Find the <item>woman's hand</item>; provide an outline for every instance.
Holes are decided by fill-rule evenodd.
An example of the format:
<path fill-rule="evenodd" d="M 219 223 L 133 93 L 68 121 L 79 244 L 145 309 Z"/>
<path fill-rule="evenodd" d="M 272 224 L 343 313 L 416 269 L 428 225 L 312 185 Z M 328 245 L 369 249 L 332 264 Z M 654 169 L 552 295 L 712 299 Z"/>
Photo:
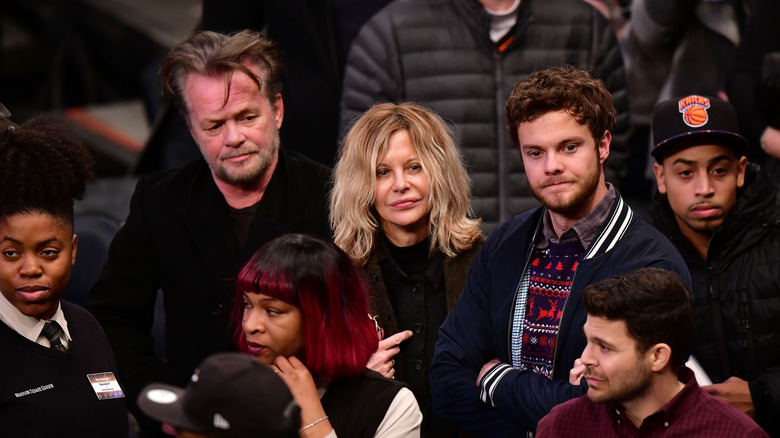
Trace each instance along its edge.
<path fill-rule="evenodd" d="M 305 427 L 327 416 L 320 400 L 316 385 L 311 374 L 303 363 L 294 356 L 287 358 L 278 355 L 274 362 L 275 370 L 286 384 L 301 409 L 301 427 Z M 324 437 L 333 429 L 329 421 L 326 419 L 300 432 L 300 437 Z"/>
<path fill-rule="evenodd" d="M 413 335 L 412 331 L 406 330 L 395 334 L 383 340 L 380 340 L 377 351 L 370 357 L 366 367 L 377 372 L 388 378 L 393 378 L 395 373 L 394 366 L 395 362 L 394 358 L 400 351 L 399 344 L 409 338 Z"/>

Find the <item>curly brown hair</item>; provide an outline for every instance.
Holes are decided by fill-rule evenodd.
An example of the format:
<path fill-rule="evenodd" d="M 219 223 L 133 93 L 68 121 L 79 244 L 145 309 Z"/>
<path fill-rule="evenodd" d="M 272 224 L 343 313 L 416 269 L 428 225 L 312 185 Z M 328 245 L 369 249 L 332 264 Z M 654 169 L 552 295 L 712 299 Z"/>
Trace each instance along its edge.
<path fill-rule="evenodd" d="M 517 129 L 520 123 L 532 121 L 548 112 L 564 110 L 573 116 L 579 123 L 587 125 L 597 144 L 607 130 L 613 132 L 616 122 L 616 112 L 611 95 L 601 80 L 593 78 L 587 70 L 569 65 L 564 65 L 534 72 L 525 79 L 515 85 L 506 105 L 506 128 L 515 145 L 519 146 Z"/>
<path fill-rule="evenodd" d="M 86 183 L 94 179 L 94 159 L 79 139 L 75 137 L 63 121 L 47 116 L 36 116 L 12 130 L 3 131 L 0 135 L 0 221 L 19 213 L 44 212 L 73 224 L 73 201 L 86 197 Z"/>

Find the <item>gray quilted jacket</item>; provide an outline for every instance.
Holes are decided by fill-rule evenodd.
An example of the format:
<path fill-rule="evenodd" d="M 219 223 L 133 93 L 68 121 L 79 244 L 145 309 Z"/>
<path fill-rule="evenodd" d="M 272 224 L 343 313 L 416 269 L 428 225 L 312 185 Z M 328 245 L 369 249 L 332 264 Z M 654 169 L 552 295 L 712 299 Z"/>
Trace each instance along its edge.
<path fill-rule="evenodd" d="M 366 23 L 352 45 L 346 68 L 341 105 L 341 129 L 343 135 L 355 118 L 377 102 L 413 100 L 429 107 L 451 123 L 458 137 L 474 186 L 473 206 L 477 216 L 482 217 L 485 223 L 483 230 L 488 233 L 499 223 L 539 205 L 530 193 L 520 158 L 505 129 L 504 107 L 513 85 L 535 70 L 566 63 L 592 68 L 592 73 L 603 80 L 612 94 L 619 116 L 608 163 L 608 178 L 620 185 L 619 178 L 624 176 L 627 156 L 628 113 L 622 56 L 612 29 L 607 21 L 593 8 L 582 0 L 521 0 L 517 25 L 510 31 L 511 39 L 501 53 L 489 37 L 490 17 L 476 0 L 397 0 L 387 6 Z"/>

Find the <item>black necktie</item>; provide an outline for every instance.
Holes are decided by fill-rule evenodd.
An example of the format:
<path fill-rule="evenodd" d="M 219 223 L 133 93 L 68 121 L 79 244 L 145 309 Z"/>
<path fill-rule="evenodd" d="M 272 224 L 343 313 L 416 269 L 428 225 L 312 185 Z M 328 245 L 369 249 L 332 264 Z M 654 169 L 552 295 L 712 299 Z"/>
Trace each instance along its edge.
<path fill-rule="evenodd" d="M 61 330 L 59 324 L 54 321 L 49 321 L 51 322 L 46 322 L 41 334 L 47 338 L 51 344 L 51 348 L 56 350 L 60 352 L 65 352 L 66 350 L 65 346 L 61 342 L 59 334 Z"/>

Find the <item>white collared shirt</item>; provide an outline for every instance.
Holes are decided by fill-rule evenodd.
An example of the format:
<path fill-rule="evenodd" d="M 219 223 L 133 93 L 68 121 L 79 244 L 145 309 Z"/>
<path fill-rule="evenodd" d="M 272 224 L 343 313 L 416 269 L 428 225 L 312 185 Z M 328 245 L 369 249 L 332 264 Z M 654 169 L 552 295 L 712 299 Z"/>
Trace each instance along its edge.
<path fill-rule="evenodd" d="M 60 335 L 60 339 L 63 345 L 67 348 L 72 339 L 68 329 L 68 325 L 61 307 L 61 303 L 58 303 L 57 309 L 53 317 L 49 320 L 45 320 L 29 316 L 23 314 L 6 299 L 4 295 L 0 294 L 0 320 L 13 330 L 31 341 L 47 347 L 51 346 L 47 338 L 41 334 L 42 329 L 47 321 L 56 321 L 60 326 L 62 330 Z"/>

